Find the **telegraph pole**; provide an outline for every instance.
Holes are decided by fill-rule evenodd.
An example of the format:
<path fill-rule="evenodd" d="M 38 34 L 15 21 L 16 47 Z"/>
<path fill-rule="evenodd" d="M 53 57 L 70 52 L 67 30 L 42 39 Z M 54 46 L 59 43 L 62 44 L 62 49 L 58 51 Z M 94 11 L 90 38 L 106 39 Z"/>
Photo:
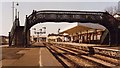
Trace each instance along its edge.
<path fill-rule="evenodd" d="M 13 15 L 12 22 L 14 22 L 14 2 L 12 2 L 12 13 Z"/>

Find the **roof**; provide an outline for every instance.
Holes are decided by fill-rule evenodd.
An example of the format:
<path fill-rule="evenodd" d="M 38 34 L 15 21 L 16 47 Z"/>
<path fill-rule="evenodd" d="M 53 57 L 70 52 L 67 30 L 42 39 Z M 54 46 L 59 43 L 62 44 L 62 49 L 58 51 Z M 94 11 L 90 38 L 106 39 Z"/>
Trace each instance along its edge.
<path fill-rule="evenodd" d="M 0 36 L 0 38 L 10 38 L 7 36 Z"/>
<path fill-rule="evenodd" d="M 48 37 L 51 36 L 63 36 L 59 34 L 57 34 L 51 33 L 53 34 L 49 34 Z"/>
<path fill-rule="evenodd" d="M 59 33 L 62 33 L 60 34 L 66 33 L 71 34 L 79 32 L 83 32 L 87 30 L 91 30 L 95 29 L 104 30 L 105 28 L 105 27 L 98 24 L 88 23 L 77 23 L 74 27 L 67 29 Z"/>

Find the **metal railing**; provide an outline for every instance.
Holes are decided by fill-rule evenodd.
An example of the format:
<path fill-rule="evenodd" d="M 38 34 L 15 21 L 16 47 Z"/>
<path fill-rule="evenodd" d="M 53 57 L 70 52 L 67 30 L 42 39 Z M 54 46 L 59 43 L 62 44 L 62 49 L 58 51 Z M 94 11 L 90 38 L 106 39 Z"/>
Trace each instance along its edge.
<path fill-rule="evenodd" d="M 19 19 L 16 18 L 14 22 L 13 21 L 13 25 L 9 35 L 9 46 L 13 45 L 12 44 L 12 40 L 13 41 L 16 29 L 19 25 Z"/>

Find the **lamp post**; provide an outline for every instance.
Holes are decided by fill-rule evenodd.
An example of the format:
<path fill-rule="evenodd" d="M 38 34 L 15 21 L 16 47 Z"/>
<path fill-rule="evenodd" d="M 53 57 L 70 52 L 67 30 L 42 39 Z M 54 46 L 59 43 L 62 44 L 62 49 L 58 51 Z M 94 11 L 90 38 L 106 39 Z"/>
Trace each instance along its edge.
<path fill-rule="evenodd" d="M 46 27 L 41 27 L 44 29 L 44 32 L 42 33 L 46 34 Z"/>
<path fill-rule="evenodd" d="M 39 38 L 39 42 L 41 39 L 41 37 L 40 37 L 42 33 L 42 29 L 39 29 L 39 35 L 40 33 Z"/>
<path fill-rule="evenodd" d="M 17 13 L 20 13 L 18 11 L 18 7 L 19 5 L 17 1 L 16 5 L 16 9 L 14 10 L 16 10 L 16 14 L 15 18 L 17 18 Z"/>
<path fill-rule="evenodd" d="M 37 42 L 39 42 L 39 32 L 35 32 L 37 33 Z"/>
<path fill-rule="evenodd" d="M 40 34 L 42 34 L 42 29 L 38 29 L 40 30 Z"/>
<path fill-rule="evenodd" d="M 14 22 L 14 9 L 16 10 L 16 16 L 15 17 L 17 17 L 17 9 L 14 4 L 16 3 L 16 6 L 19 6 L 19 4 L 15 2 L 12 2 L 12 11 L 13 17 L 12 22 Z"/>
<path fill-rule="evenodd" d="M 60 32 L 60 27 L 58 30 L 58 35 Z"/>
<path fill-rule="evenodd" d="M 33 28 L 33 34 L 34 32 L 33 37 L 33 42 L 34 40 L 34 35 L 36 35 L 36 28 Z"/>

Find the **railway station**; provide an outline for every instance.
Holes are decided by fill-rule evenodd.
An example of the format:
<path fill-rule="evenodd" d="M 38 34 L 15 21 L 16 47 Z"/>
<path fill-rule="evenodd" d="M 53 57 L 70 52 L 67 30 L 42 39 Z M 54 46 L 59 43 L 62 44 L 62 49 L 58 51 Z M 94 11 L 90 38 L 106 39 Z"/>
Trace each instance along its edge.
<path fill-rule="evenodd" d="M 16 15 L 11 29 L 8 35 L 9 38 L 6 40 L 9 40 L 8 45 L 9 46 L 1 46 L 2 52 L 2 57 L 0 61 L 1 65 L 2 68 L 27 68 L 25 67 L 34 68 L 38 68 L 42 67 L 49 68 L 84 68 L 88 67 L 93 68 L 119 68 L 120 66 L 120 48 L 119 50 L 120 44 L 120 17 L 119 13 L 117 14 L 111 15 L 110 13 L 103 11 L 85 11 L 57 10 L 32 10 L 31 14 L 30 15 L 26 15 L 25 19 L 24 26 L 21 25 L 20 19 L 19 12 L 16 11 Z M 51 33 L 47 34 L 48 27 L 41 27 L 40 29 L 34 28 L 32 27 L 36 27 L 33 25 L 45 23 L 47 22 L 52 23 L 50 22 L 59 23 L 63 22 L 66 23 L 74 23 L 74 27 L 73 25 L 64 29 L 57 27 L 60 29 L 56 29 L 59 32 L 55 33 Z M 55 29 L 55 25 L 51 27 L 51 28 Z"/>
<path fill-rule="evenodd" d="M 88 44 L 93 43 L 100 44 L 101 42 L 100 41 L 102 33 L 105 31 L 105 27 L 102 26 L 98 24 L 86 23 L 88 24 L 76 23 L 77 24 L 73 27 L 69 28 L 66 29 L 68 30 L 64 30 L 64 31 L 59 33 L 58 35 L 56 34 L 57 35 L 53 34 L 52 36 L 52 34 L 48 37 L 56 36 L 56 38 L 51 38 L 51 40 L 54 39 L 53 41 L 58 40 L 56 41 L 60 42 L 59 39 L 61 39 L 61 42 L 69 42 L 84 43 L 90 43 Z"/>

